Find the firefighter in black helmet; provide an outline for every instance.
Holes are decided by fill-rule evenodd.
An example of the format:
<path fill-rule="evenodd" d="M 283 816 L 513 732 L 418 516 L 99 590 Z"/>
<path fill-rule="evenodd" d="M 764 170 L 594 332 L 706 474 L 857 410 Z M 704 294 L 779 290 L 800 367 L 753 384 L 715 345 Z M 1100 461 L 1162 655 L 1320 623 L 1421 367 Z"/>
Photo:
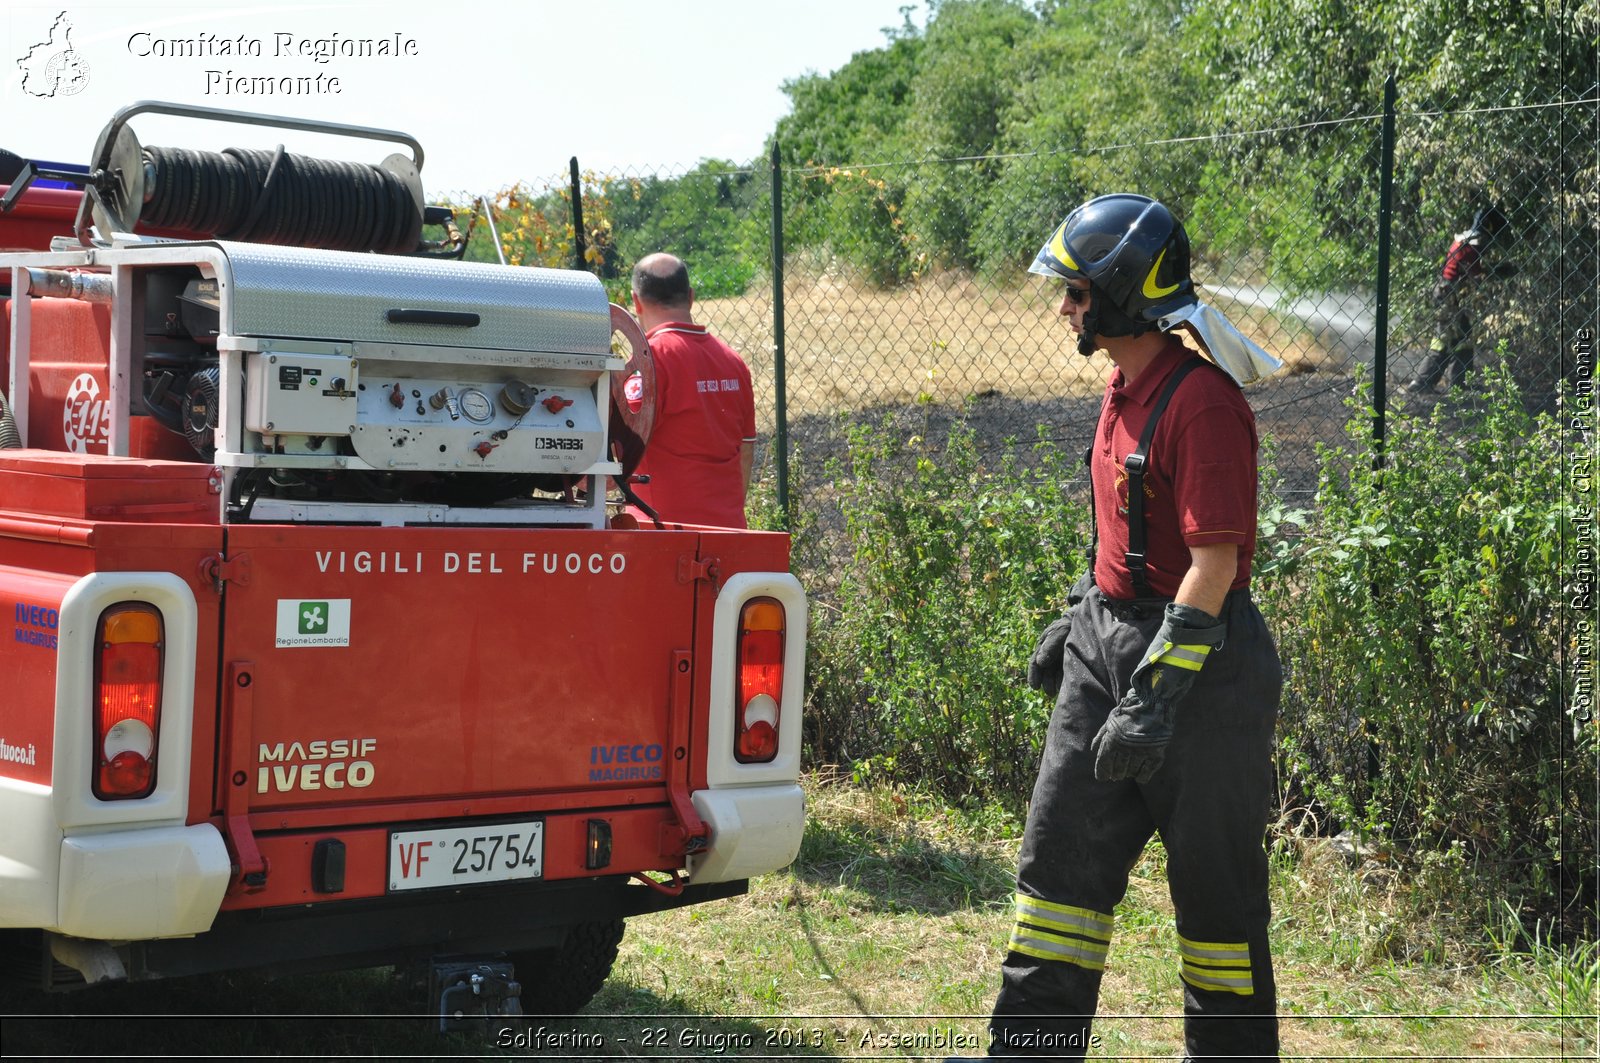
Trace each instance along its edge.
<path fill-rule="evenodd" d="M 1402 390 L 1410 395 L 1432 392 L 1448 369 L 1452 386 L 1465 386 L 1475 356 L 1474 323 L 1481 313 L 1473 298 L 1484 279 L 1508 277 L 1516 272 L 1515 264 L 1501 261 L 1487 266 L 1484 260 L 1502 249 L 1496 245 L 1509 226 L 1508 220 L 1497 204 L 1478 210 L 1468 229 L 1455 235 L 1444 258 L 1439 277 L 1433 291 L 1437 328 L 1430 352 L 1417 374 Z"/>
<path fill-rule="evenodd" d="M 1164 840 L 1177 922 L 1175 968 L 1184 992 L 1186 1049 L 1190 1058 L 1277 1059 L 1275 988 L 1269 948 L 1265 829 L 1273 792 L 1271 746 L 1281 684 L 1278 653 L 1248 590 L 1256 524 L 1256 429 L 1238 382 L 1255 377 L 1249 366 L 1276 364 L 1199 300 L 1189 274 L 1189 243 L 1183 226 L 1163 204 L 1142 196 L 1113 195 L 1092 200 L 1071 213 L 1039 252 L 1032 270 L 1065 282 L 1060 312 L 1077 334 L 1080 352 L 1106 351 L 1117 368 L 1108 384 L 1089 459 L 1097 536 L 1090 560 L 1094 586 L 1075 587 L 1068 615 L 1046 629 L 1029 668 L 1030 682 L 1056 696 L 1018 865 L 1015 921 L 991 1026 L 991 1055 L 1080 1057 L 1098 1041 L 1091 1032 L 1103 970 L 1116 959 L 1114 910 L 1125 893 L 1129 871 L 1154 832 Z M 1191 326 L 1214 360 L 1202 358 L 1170 333 Z"/>

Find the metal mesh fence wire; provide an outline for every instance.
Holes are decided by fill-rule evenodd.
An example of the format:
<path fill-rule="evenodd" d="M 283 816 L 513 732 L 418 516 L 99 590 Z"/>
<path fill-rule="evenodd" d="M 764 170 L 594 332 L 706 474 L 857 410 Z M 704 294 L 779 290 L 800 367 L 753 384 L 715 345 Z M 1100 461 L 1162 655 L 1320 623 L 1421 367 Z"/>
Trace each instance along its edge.
<path fill-rule="evenodd" d="M 1574 99 L 1452 111 L 1401 111 L 1396 115 L 1387 336 L 1377 336 L 1382 110 L 1279 127 L 1005 155 L 829 164 L 803 160 L 781 166 L 706 161 L 691 169 L 573 170 L 501 190 L 493 206 L 502 252 L 511 263 L 591 268 L 625 306 L 632 263 L 652 251 L 669 250 L 689 263 L 700 319 L 751 363 L 764 442 L 757 474 L 789 456 L 772 451 L 781 418 L 800 460 L 816 466 L 843 452 L 848 426 L 888 419 L 934 444 L 954 419 L 966 421 L 988 453 L 1022 452 L 1042 435 L 1070 449 L 1086 443 L 1111 366 L 1102 355 L 1084 359 L 1056 313 L 1057 286 L 1024 272 L 1035 251 L 1073 205 L 1103 191 L 1138 190 L 1171 204 L 1190 230 L 1198 292 L 1286 365 L 1248 392 L 1263 438 L 1273 439 L 1282 494 L 1304 503 L 1316 488 L 1317 442 L 1347 442 L 1348 399 L 1382 356 L 1389 407 L 1426 410 L 1445 398 L 1456 373 L 1447 366 L 1436 392 L 1409 391 L 1447 326 L 1435 291 L 1445 253 L 1482 208 L 1498 206 L 1509 224 L 1483 256 L 1493 275 L 1463 289 L 1457 307 L 1475 367 L 1503 352 L 1531 404 L 1549 405 L 1567 371 L 1572 330 L 1596 320 L 1600 203 L 1600 150 L 1596 143 L 1597 87 Z M 773 267 L 782 255 L 784 394 L 779 396 Z M 472 257 L 494 259 L 486 225 L 474 235 Z M 781 244 L 772 233 L 774 189 L 783 197 Z M 575 190 L 583 228 L 573 228 Z"/>
<path fill-rule="evenodd" d="M 1168 202 L 1186 220 L 1201 294 L 1286 365 L 1248 392 L 1263 439 L 1270 440 L 1284 508 L 1313 508 L 1326 443 L 1351 450 L 1345 471 L 1377 457 L 1386 411 L 1443 417 L 1463 460 L 1499 462 L 1520 444 L 1477 415 L 1470 372 L 1455 392 L 1407 390 L 1457 317 L 1474 368 L 1505 363 L 1529 406 L 1550 409 L 1578 366 L 1592 374 L 1592 333 L 1600 323 L 1600 86 L 1552 104 L 1512 100 L 1475 109 L 1301 116 L 1281 127 L 984 157 L 570 173 L 505 194 L 497 217 L 503 249 L 512 261 L 593 269 L 625 303 L 630 266 L 643 254 L 667 249 L 690 264 L 697 315 L 751 362 L 765 442 L 761 471 L 779 467 L 792 438 L 799 489 L 790 516 L 814 533 L 795 537 L 809 592 L 819 605 L 837 605 L 840 574 L 851 566 L 829 457 L 846 457 L 850 428 L 888 420 L 914 447 L 900 448 L 900 461 L 939 449 L 955 421 L 972 431 L 988 469 L 1026 460 L 1041 434 L 1065 453 L 1080 449 L 1091 433 L 1111 365 L 1082 357 L 1055 311 L 1058 286 L 1024 272 L 1036 249 L 1071 207 L 1099 192 L 1142 190 Z M 1284 734 L 1294 735 L 1302 763 L 1318 779 L 1346 773 L 1351 800 L 1384 792 L 1393 814 L 1421 818 L 1402 782 L 1408 764 L 1432 761 L 1403 747 L 1380 751 L 1367 731 L 1417 708 L 1442 720 L 1462 699 L 1498 700 L 1509 719 L 1543 702 L 1569 664 L 1529 633 L 1549 634 L 1540 594 L 1512 628 L 1502 616 L 1490 683 L 1474 672 L 1460 687 L 1441 685 L 1432 666 L 1397 693 L 1394 680 L 1347 646 L 1341 673 L 1295 623 L 1279 638 L 1288 674 L 1300 676 L 1284 700 Z M 1507 224 L 1483 255 L 1491 275 L 1462 290 L 1452 310 L 1437 298 L 1441 267 L 1452 242 L 1488 207 L 1499 207 Z M 1479 770 L 1521 774 L 1507 823 L 1542 805 L 1538 747 L 1515 746 L 1523 759 L 1478 757 Z M 1558 834 L 1577 824 L 1576 874 L 1555 892 L 1590 888 L 1593 803 L 1562 804 Z M 1422 527 L 1456 506 L 1396 489 L 1409 526 Z M 1428 467 L 1399 450 L 1407 437 L 1397 430 L 1385 483 Z M 1402 609 L 1369 614 L 1415 619 L 1420 641 L 1439 620 Z M 873 482 L 910 479 L 911 470 L 876 466 Z M 1349 400 L 1387 395 L 1387 410 L 1365 411 Z M 831 710 L 853 719 L 865 711 L 847 697 Z M 1518 838 L 1543 854 L 1551 834 Z M 1472 800 L 1446 801 L 1447 811 L 1472 810 Z M 574 226 L 573 202 L 582 204 L 583 226 Z M 781 239 L 773 240 L 774 214 L 781 214 Z M 1573 341 L 1587 335 L 1587 362 Z"/>
<path fill-rule="evenodd" d="M 789 409 L 796 441 L 822 451 L 842 424 L 920 407 L 930 422 L 961 415 L 991 448 L 1032 443 L 1039 432 L 1069 448 L 1082 447 L 1090 436 L 1111 364 L 1101 355 L 1083 359 L 1068 328 L 1055 315 L 1058 286 L 1024 272 L 1038 247 L 1073 205 L 1099 191 L 1138 189 L 1154 193 L 1188 219 L 1201 293 L 1287 366 L 1251 393 L 1265 432 L 1279 438 L 1288 490 L 1306 492 L 1315 486 L 1312 442 L 1336 434 L 1346 418 L 1342 405 L 1356 367 L 1373 359 L 1371 288 L 1374 266 L 1370 245 L 1348 253 L 1319 237 L 1316 205 L 1260 177 L 1262 142 L 1319 138 L 1317 151 L 1341 157 L 1352 170 L 1375 172 L 1376 120 L 1360 118 L 1307 129 L 1012 156 L 844 167 L 796 167 L 785 186 L 785 205 L 791 216 L 788 303 Z"/>

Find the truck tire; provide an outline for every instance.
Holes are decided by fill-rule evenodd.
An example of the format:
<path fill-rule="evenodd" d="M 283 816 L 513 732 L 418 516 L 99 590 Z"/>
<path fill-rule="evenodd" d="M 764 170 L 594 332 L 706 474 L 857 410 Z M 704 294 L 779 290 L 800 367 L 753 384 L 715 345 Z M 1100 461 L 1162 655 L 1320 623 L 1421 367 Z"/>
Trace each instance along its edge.
<path fill-rule="evenodd" d="M 549 1016 L 573 1014 L 586 1005 L 603 986 L 618 955 L 618 947 L 624 935 L 624 920 L 577 923 L 568 929 L 565 941 L 559 947 L 510 953 L 508 957 L 514 965 L 516 979 L 521 984 L 523 1010 L 526 1015 Z"/>

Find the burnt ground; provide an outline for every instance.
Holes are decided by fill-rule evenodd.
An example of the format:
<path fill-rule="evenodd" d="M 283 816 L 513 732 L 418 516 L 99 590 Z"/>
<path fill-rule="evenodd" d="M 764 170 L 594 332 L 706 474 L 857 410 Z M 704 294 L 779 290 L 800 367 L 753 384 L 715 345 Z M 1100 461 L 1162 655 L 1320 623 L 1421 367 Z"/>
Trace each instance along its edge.
<path fill-rule="evenodd" d="M 855 425 L 887 425 L 906 439 L 917 435 L 938 450 L 956 422 L 964 422 L 974 430 L 986 464 L 997 464 L 1006 452 L 1014 452 L 1024 463 L 1030 446 L 1042 436 L 1070 455 L 1087 447 L 1099 410 L 1100 396 L 1018 400 L 996 392 L 974 397 L 961 407 L 929 405 L 879 406 L 844 415 L 800 417 L 791 422 L 792 478 L 799 477 L 814 487 L 822 486 L 824 468 L 830 459 L 844 460 L 848 454 L 847 431 Z M 1271 440 L 1283 495 L 1308 502 L 1317 485 L 1316 443 L 1347 444 L 1345 424 L 1358 412 L 1345 404 L 1354 391 L 1355 377 L 1341 373 L 1313 372 L 1274 378 L 1247 389 L 1263 440 Z"/>

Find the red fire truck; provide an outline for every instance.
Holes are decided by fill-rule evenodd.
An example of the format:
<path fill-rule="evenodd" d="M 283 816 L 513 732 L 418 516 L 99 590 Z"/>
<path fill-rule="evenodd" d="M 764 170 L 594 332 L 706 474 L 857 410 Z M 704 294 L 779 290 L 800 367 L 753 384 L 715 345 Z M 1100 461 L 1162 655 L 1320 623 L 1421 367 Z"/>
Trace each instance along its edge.
<path fill-rule="evenodd" d="M 547 1015 L 581 1007 L 609 973 L 628 916 L 735 895 L 796 855 L 805 816 L 798 778 L 806 605 L 782 534 L 667 525 L 616 504 L 648 439 L 654 407 L 650 354 L 637 325 L 587 272 L 459 262 L 464 243 L 448 212 L 422 205 L 420 144 L 394 131 L 148 102 L 121 110 L 102 132 L 86 173 L 29 163 L 6 181 L 0 223 L 0 594 L 14 633 L 0 645 L 0 968 L 46 989 L 249 968 L 288 971 L 427 963 L 440 1013 L 518 1013 L 518 996 Z M 375 140 L 404 148 L 372 166 L 266 150 L 143 147 L 131 120 L 150 113 Z M 637 411 L 619 398 L 634 375 L 647 396 Z"/>

